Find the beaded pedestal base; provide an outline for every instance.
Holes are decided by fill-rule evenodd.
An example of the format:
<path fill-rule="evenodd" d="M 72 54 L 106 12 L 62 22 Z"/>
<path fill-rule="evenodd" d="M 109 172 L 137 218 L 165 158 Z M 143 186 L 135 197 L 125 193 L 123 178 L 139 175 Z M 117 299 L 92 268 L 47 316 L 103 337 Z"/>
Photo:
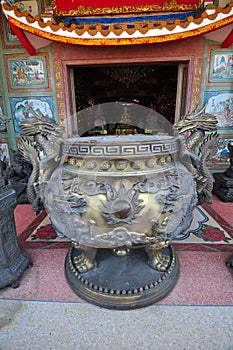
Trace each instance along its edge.
<path fill-rule="evenodd" d="M 148 264 L 148 256 L 143 248 L 132 249 L 125 255 L 117 257 L 111 249 L 99 249 L 96 258 L 96 264 L 94 268 L 87 272 L 83 273 L 79 273 L 74 263 L 82 252 L 72 246 L 69 251 L 66 258 L 65 266 L 66 276 L 69 283 L 74 292 L 84 299 L 96 305 L 110 309 L 126 310 L 144 307 L 157 302 L 165 297 L 174 287 L 179 275 L 179 264 L 173 247 L 169 246 L 161 252 L 170 258 L 170 262 L 165 272 L 160 272 L 151 268 Z"/>

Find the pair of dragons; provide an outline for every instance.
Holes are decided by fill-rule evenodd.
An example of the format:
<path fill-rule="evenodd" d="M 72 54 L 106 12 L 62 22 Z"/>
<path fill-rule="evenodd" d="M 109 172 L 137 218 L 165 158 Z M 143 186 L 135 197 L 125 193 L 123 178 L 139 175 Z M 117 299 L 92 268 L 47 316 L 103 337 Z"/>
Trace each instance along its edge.
<path fill-rule="evenodd" d="M 27 161 L 31 162 L 33 169 L 28 183 L 27 190 L 28 200 L 32 205 L 36 214 L 43 208 L 43 193 L 47 183 L 55 169 L 60 165 L 62 154 L 62 145 L 64 128 L 51 119 L 32 111 L 33 117 L 25 119 L 20 125 L 22 137 L 18 145 L 18 149 Z M 195 109 L 190 113 L 186 115 L 173 125 L 180 136 L 180 152 L 179 156 L 182 162 L 186 157 L 187 161 L 185 164 L 188 169 L 193 175 L 195 181 L 199 205 L 203 202 L 211 203 L 211 197 L 213 185 L 213 178 L 206 164 L 207 158 L 212 156 L 216 153 L 218 145 L 218 134 L 215 130 L 217 122 L 216 117 L 208 113 L 204 112 L 205 106 L 199 110 Z M 206 136 L 205 132 L 211 132 Z M 30 140 L 33 136 L 33 142 Z"/>

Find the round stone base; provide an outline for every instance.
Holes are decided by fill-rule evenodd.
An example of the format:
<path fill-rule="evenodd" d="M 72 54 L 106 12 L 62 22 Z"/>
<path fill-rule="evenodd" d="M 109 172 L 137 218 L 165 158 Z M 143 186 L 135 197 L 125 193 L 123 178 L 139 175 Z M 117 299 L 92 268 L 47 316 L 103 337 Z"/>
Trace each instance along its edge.
<path fill-rule="evenodd" d="M 148 257 L 144 249 L 145 248 L 131 249 L 126 255 L 116 256 L 112 250 L 108 249 L 99 249 L 97 253 L 95 267 L 89 271 L 84 273 L 79 273 L 75 265 L 75 261 L 82 252 L 72 246 L 67 255 L 65 265 L 66 277 L 71 287 L 75 293 L 85 300 L 98 306 L 110 309 L 126 310 L 144 307 L 157 302 L 162 299 L 172 290 L 176 283 L 179 275 L 179 263 L 172 245 L 162 250 L 162 253 L 170 257 L 170 262 L 165 272 L 160 272 L 150 267 L 148 263 Z"/>

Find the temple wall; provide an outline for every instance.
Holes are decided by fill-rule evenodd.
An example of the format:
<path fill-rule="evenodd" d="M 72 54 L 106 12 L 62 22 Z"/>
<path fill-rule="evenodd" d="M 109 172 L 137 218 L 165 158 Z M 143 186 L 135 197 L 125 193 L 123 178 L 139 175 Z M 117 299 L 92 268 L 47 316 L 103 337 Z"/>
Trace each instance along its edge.
<path fill-rule="evenodd" d="M 69 77 L 69 67 L 83 65 L 125 63 L 142 63 L 171 62 L 188 63 L 187 91 L 185 104 L 186 112 L 190 111 L 197 105 L 202 106 L 207 102 L 207 109 L 217 116 L 220 122 L 218 129 L 220 136 L 220 146 L 218 154 L 208 165 L 214 170 L 221 170 L 228 167 L 228 159 L 226 153 L 227 142 L 233 142 L 233 81 L 232 74 L 230 79 L 214 75 L 214 65 L 216 60 L 221 59 L 221 54 L 228 58 L 233 49 L 221 49 L 219 45 L 214 42 L 205 40 L 202 36 L 190 39 L 158 44 L 122 46 L 109 47 L 105 46 L 100 47 L 76 46 L 54 43 L 38 50 L 37 55 L 31 58 L 15 36 L 11 33 L 4 18 L 1 27 L 0 60 L 0 106 L 3 113 L 11 117 L 11 121 L 7 126 L 6 130 L 0 129 L 0 146 L 3 151 L 1 158 L 5 157 L 10 158 L 10 149 L 16 149 L 20 128 L 20 122 L 28 113 L 28 105 L 36 106 L 45 114 L 51 115 L 66 127 L 67 136 L 72 134 L 73 121 Z M 15 67 L 21 65 L 20 60 L 26 61 L 33 66 L 33 79 Z M 37 68 L 40 68 L 39 76 Z"/>
<path fill-rule="evenodd" d="M 54 62 L 55 78 L 57 88 L 58 110 L 59 121 L 64 122 L 64 114 L 66 119 L 65 124 L 67 128 L 67 135 L 72 134 L 72 120 L 69 119 L 72 113 L 69 97 L 69 87 L 67 86 L 68 78 L 68 68 L 74 66 L 90 64 L 90 65 L 97 64 L 135 63 L 152 62 L 188 62 L 189 64 L 186 105 L 186 112 L 198 104 L 200 98 L 202 70 L 204 53 L 204 40 L 201 36 L 197 38 L 184 41 L 180 41 L 176 43 L 171 43 L 150 45 L 106 47 L 83 47 L 69 46 L 58 44 L 54 44 L 52 48 L 52 54 Z"/>
<path fill-rule="evenodd" d="M 200 105 L 206 104 L 206 108 L 205 111 L 215 115 L 218 121 L 217 127 L 217 131 L 219 135 L 218 151 L 215 156 L 210 159 L 208 163 L 209 168 L 213 171 L 222 171 L 229 167 L 228 144 L 229 142 L 233 144 L 233 50 L 232 46 L 227 49 L 222 49 L 218 43 L 212 41 L 206 40 L 205 45 L 203 64 Z"/>

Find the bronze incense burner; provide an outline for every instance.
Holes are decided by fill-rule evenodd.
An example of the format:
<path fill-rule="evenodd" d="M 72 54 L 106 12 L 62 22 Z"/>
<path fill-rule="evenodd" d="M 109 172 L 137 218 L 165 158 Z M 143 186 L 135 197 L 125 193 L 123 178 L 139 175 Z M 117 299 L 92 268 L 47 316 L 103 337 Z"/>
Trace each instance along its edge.
<path fill-rule="evenodd" d="M 32 183 L 34 192 L 31 202 L 37 212 L 39 211 L 42 203 L 48 212 L 57 234 L 68 237 L 72 243 L 65 262 L 66 277 L 73 290 L 81 297 L 97 305 L 113 309 L 129 309 L 147 306 L 165 297 L 175 285 L 179 274 L 179 262 L 170 241 L 185 232 L 191 223 L 193 210 L 197 203 L 210 197 L 209 188 L 213 185 L 210 173 L 200 174 L 201 159 L 193 152 L 180 132 L 185 122 L 178 124 L 176 129 L 170 125 L 161 133 L 161 119 L 164 124 L 164 118 L 160 116 L 152 134 L 91 136 L 85 137 L 75 136 L 64 140 L 61 134 L 61 127 L 45 119 L 35 115 L 33 119 L 24 121 L 21 126 L 23 135 L 34 136 L 37 147 L 45 155 L 38 161 L 39 173 Z M 25 138 L 18 147 L 25 155 L 32 146 Z M 216 142 L 216 134 L 206 142 L 206 149 L 213 149 Z M 207 114 L 210 130 L 215 124 L 215 119 Z M 200 120 L 200 115 L 196 114 L 192 117 Z"/>

